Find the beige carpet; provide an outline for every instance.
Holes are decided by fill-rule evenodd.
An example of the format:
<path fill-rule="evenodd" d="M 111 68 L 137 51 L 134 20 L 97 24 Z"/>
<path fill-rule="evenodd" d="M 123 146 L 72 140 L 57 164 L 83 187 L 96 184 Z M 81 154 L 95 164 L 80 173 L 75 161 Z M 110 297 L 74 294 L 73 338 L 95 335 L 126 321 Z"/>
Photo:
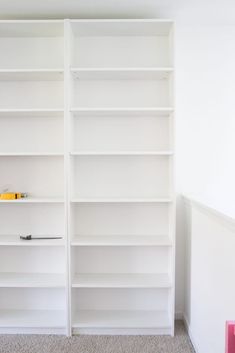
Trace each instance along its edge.
<path fill-rule="evenodd" d="M 62 336 L 48 335 L 0 335 L 0 352 L 3 353 L 194 353 L 193 349 L 182 322 L 177 320 L 176 325 L 176 330 L 174 338 L 166 336 L 85 336 L 85 335 L 68 338 Z"/>

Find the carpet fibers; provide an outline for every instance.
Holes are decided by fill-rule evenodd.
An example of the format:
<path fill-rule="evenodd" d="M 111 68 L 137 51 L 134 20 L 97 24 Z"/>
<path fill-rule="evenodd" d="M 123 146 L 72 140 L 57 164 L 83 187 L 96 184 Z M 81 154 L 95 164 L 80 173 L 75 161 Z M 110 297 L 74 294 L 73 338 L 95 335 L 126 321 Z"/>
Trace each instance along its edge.
<path fill-rule="evenodd" d="M 75 336 L 68 338 L 63 336 L 51 335 L 0 335 L 0 352 L 3 353 L 194 353 L 191 343 L 184 327 L 183 322 L 177 320 L 176 324 L 175 337 L 163 336 L 91 336 L 87 335 Z"/>

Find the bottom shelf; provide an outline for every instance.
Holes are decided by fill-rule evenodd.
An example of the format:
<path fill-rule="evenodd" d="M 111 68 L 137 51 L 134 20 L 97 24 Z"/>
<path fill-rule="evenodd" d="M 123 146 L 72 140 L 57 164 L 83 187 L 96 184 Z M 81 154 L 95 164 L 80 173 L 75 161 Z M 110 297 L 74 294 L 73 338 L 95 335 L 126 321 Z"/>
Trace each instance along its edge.
<path fill-rule="evenodd" d="M 121 334 L 171 334 L 173 329 L 171 326 L 168 314 L 166 311 L 135 310 L 80 310 L 75 313 L 72 326 L 73 333 L 80 333 Z M 66 323 L 65 312 L 61 310 L 0 310 L 0 333 L 58 333 L 63 334 L 66 330 Z"/>
<path fill-rule="evenodd" d="M 61 310 L 9 310 L 0 310 L 0 328 L 65 328 L 66 323 L 65 320 L 65 312 Z"/>
<path fill-rule="evenodd" d="M 76 312 L 73 322 L 73 328 L 120 328 L 118 329 L 127 328 L 145 328 L 170 329 L 170 322 L 168 314 L 166 311 L 135 310 L 81 310 Z"/>

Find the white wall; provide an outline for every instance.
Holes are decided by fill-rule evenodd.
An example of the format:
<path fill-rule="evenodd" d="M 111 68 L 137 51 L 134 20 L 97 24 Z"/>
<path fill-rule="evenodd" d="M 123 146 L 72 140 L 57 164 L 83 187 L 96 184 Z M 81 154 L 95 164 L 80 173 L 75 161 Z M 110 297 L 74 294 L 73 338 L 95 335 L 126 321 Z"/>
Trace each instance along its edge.
<path fill-rule="evenodd" d="M 176 105 L 177 115 L 176 119 L 177 155 L 177 190 L 185 192 L 192 192 L 217 205 L 221 208 L 229 208 L 231 214 L 233 207 L 233 202 L 235 198 L 235 189 L 234 185 L 235 173 L 234 153 L 235 149 L 235 72 L 234 68 L 235 58 L 235 26 L 215 26 L 193 27 L 178 25 L 176 29 Z"/>
<path fill-rule="evenodd" d="M 235 26 L 217 26 L 185 25 L 176 20 L 175 38 L 176 86 L 176 188 L 178 193 L 189 193 L 231 215 L 235 214 L 234 210 L 235 190 L 234 182 L 235 178 L 235 74 L 234 66 L 235 60 Z M 184 277 L 184 222 L 181 203 L 179 198 L 178 206 L 176 270 L 176 312 L 184 312 L 184 291 L 183 287 Z"/>
<path fill-rule="evenodd" d="M 187 244 L 188 254 L 186 263 L 187 269 L 186 292 L 187 296 L 185 312 L 185 316 L 188 326 L 191 338 L 197 353 L 220 353 L 224 352 L 225 346 L 225 324 L 226 320 L 234 320 L 235 316 L 235 308 L 234 304 L 235 292 L 234 280 L 235 272 L 234 252 L 235 244 L 235 221 L 230 220 L 208 208 L 193 201 L 190 205 L 187 201 L 188 217 L 188 221 Z"/>

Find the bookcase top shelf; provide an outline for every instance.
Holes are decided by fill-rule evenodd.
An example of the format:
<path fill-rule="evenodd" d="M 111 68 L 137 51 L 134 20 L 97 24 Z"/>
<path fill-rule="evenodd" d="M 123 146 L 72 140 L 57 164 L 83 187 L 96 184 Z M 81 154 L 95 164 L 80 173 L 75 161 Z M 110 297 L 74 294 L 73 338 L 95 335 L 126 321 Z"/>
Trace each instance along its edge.
<path fill-rule="evenodd" d="M 14 37 L 22 38 L 33 37 L 59 37 L 64 35 L 64 20 L 0 20 L 0 37 L 5 37 L 9 38 Z"/>
<path fill-rule="evenodd" d="M 73 32 L 75 36 L 164 36 L 168 35 L 172 27 L 173 23 L 171 20 L 151 19 L 112 19 L 114 20 L 106 19 L 98 20 L 100 19 L 87 20 L 85 19 L 83 20 L 71 20 L 71 24 Z"/>

